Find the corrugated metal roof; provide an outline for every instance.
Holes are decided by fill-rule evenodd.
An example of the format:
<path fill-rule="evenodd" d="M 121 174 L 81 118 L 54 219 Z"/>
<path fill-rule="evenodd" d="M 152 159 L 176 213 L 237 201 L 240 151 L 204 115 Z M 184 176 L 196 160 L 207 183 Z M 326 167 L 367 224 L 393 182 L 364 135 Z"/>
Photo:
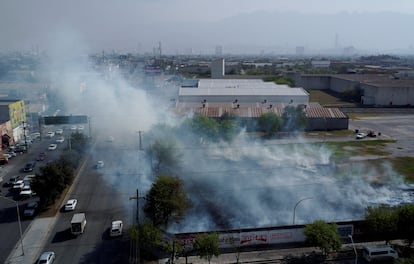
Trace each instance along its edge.
<path fill-rule="evenodd" d="M 205 104 L 204 107 L 200 104 L 190 104 L 181 103 L 177 104 L 176 113 L 182 115 L 188 113 L 195 113 L 214 118 L 222 116 L 225 112 L 238 117 L 249 118 L 256 118 L 260 117 L 264 113 L 272 112 L 281 117 L 287 104 L 275 104 L 270 107 L 270 105 L 263 105 L 260 107 L 258 107 L 253 104 L 241 104 L 238 106 L 230 107 L 227 105 L 218 106 L 220 105 L 211 106 L 210 104 Z M 305 109 L 306 116 L 310 118 L 349 118 L 338 108 L 324 108 L 316 104 L 314 105 L 308 105 Z"/>

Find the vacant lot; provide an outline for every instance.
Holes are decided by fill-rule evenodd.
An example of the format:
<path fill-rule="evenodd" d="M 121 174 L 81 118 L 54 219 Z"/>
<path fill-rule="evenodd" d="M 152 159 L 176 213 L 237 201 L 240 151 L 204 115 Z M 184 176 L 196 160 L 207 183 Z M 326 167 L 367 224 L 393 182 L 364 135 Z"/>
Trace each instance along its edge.
<path fill-rule="evenodd" d="M 334 93 L 329 91 L 321 90 L 309 90 L 308 92 L 310 93 L 309 100 L 311 102 L 317 102 L 323 106 L 339 107 L 342 106 L 355 106 L 355 104 L 347 102 L 342 100 Z"/>

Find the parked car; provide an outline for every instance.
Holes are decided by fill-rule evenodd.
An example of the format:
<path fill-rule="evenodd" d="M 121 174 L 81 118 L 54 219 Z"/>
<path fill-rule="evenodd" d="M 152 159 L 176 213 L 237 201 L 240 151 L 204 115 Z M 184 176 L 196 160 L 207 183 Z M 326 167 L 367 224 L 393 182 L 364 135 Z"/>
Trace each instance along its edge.
<path fill-rule="evenodd" d="M 364 133 L 359 133 L 356 135 L 356 139 L 362 139 L 366 137 L 366 134 Z"/>
<path fill-rule="evenodd" d="M 112 237 L 121 236 L 122 234 L 123 226 L 123 222 L 120 220 L 115 220 L 117 221 L 112 221 L 110 229 L 110 236 Z"/>
<path fill-rule="evenodd" d="M 63 143 L 64 141 L 64 137 L 62 136 L 61 138 L 60 136 L 57 140 L 56 138 L 56 143 Z"/>
<path fill-rule="evenodd" d="M 29 198 L 33 196 L 34 194 L 31 189 L 30 185 L 24 185 L 19 194 L 20 198 L 24 199 L 25 198 Z"/>
<path fill-rule="evenodd" d="M 55 132 L 51 131 L 50 130 L 47 134 L 47 137 L 51 138 L 55 136 Z"/>
<path fill-rule="evenodd" d="M 6 187 L 13 187 L 16 182 L 22 178 L 19 176 L 13 176 L 9 179 L 10 180 L 3 185 Z"/>
<path fill-rule="evenodd" d="M 50 144 L 48 148 L 48 150 L 50 150 L 51 151 L 56 149 L 57 148 L 57 144 Z"/>
<path fill-rule="evenodd" d="M 10 157 L 9 155 L 2 153 L 4 154 L 0 154 L 0 159 L 4 159 L 8 161 Z"/>
<path fill-rule="evenodd" d="M 35 161 L 31 161 L 27 163 L 26 163 L 25 167 L 23 169 L 24 172 L 29 172 L 33 171 L 34 167 L 35 167 L 36 163 Z"/>
<path fill-rule="evenodd" d="M 63 133 L 63 129 L 57 129 L 55 132 L 56 135 L 62 135 Z"/>
<path fill-rule="evenodd" d="M 68 200 L 65 206 L 65 211 L 71 211 L 75 210 L 77 203 L 77 199 L 72 199 Z"/>
<path fill-rule="evenodd" d="M 23 180 L 19 180 L 14 183 L 12 188 L 17 191 L 22 189 L 24 186 L 24 182 Z"/>
<path fill-rule="evenodd" d="M 33 201 L 34 202 L 29 202 L 26 206 L 25 211 L 24 209 L 23 215 L 26 217 L 33 217 L 35 214 L 38 207 L 38 203 Z"/>
<path fill-rule="evenodd" d="M 9 152 L 4 153 L 8 155 L 11 157 L 16 157 L 17 155 L 17 153 L 13 151 L 9 151 Z"/>
<path fill-rule="evenodd" d="M 16 145 L 14 149 L 14 152 L 18 153 L 22 153 L 26 152 L 27 148 L 26 145 Z"/>
<path fill-rule="evenodd" d="M 53 263 L 53 262 L 55 258 L 55 253 L 50 251 L 51 252 L 43 252 L 38 259 L 39 260 L 35 263 L 38 264 L 49 264 Z"/>
<path fill-rule="evenodd" d="M 30 185 L 30 184 L 32 181 L 36 176 L 37 175 L 32 174 L 30 175 L 26 175 L 23 179 L 25 185 Z"/>

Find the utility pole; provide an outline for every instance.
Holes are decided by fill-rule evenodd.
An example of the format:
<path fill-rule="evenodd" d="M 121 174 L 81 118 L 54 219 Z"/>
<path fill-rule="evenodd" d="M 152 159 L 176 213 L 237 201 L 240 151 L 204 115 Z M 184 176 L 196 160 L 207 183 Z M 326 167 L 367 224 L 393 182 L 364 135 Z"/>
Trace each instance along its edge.
<path fill-rule="evenodd" d="M 27 140 L 26 131 L 26 126 L 25 121 L 22 121 L 23 128 L 23 132 L 25 143 L 25 151 L 27 154 L 28 150 Z"/>
<path fill-rule="evenodd" d="M 138 131 L 139 135 L 139 150 L 142 150 L 142 131 Z"/>
<path fill-rule="evenodd" d="M 143 197 L 139 197 L 139 192 L 138 187 L 136 191 L 136 196 L 135 196 L 128 198 L 131 200 L 135 199 L 136 201 L 136 217 L 137 229 L 139 230 L 140 226 L 139 228 L 140 223 L 139 218 L 139 210 L 140 212 L 139 199 L 141 198 L 145 198 Z M 140 264 L 140 234 L 138 234 L 137 239 L 136 251 L 137 253 L 137 259 L 136 263 Z"/>

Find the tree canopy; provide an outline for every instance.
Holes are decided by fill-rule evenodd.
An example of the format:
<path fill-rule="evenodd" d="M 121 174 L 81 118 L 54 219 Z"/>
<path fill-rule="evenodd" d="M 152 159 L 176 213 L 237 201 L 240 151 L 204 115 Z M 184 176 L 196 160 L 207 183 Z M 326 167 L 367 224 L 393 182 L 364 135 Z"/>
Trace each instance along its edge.
<path fill-rule="evenodd" d="M 408 204 L 400 207 L 396 211 L 398 219 L 397 222 L 400 238 L 402 238 L 406 240 L 409 246 L 411 246 L 411 245 L 414 240 L 414 205 L 412 204 Z"/>
<path fill-rule="evenodd" d="M 304 130 L 306 128 L 307 124 L 307 118 L 304 110 L 304 106 L 303 105 L 302 105 L 295 106 L 286 106 L 282 115 L 283 123 L 283 130 L 290 131 L 300 130 Z"/>
<path fill-rule="evenodd" d="M 183 187 L 183 181 L 179 178 L 166 175 L 158 175 L 146 197 L 146 203 L 144 207 L 144 211 L 147 217 L 152 220 L 154 226 L 167 226 L 171 221 L 177 222 L 184 218 L 186 211 L 189 206 L 189 203 Z"/>
<path fill-rule="evenodd" d="M 218 238 L 218 234 L 214 232 L 212 233 L 206 233 L 197 235 L 195 239 L 194 246 L 194 250 L 199 254 L 200 258 L 202 258 L 206 259 L 210 263 L 211 260 L 213 256 L 214 256 L 218 257 L 220 253 L 219 249 Z"/>
<path fill-rule="evenodd" d="M 181 161 L 181 154 L 179 150 L 174 142 L 170 140 L 163 140 L 157 139 L 148 149 L 149 154 L 152 160 L 155 164 L 154 167 L 155 171 L 160 172 L 166 171 L 167 172 L 172 169 L 178 167 Z"/>
<path fill-rule="evenodd" d="M 281 126 L 282 122 L 282 120 L 279 116 L 272 112 L 268 112 L 261 115 L 258 119 L 258 124 L 259 130 L 263 131 L 264 132 L 269 136 L 276 134 L 279 130 Z"/>
<path fill-rule="evenodd" d="M 74 168 L 67 163 L 62 158 L 61 160 L 53 162 L 44 166 L 40 167 L 40 174 L 36 176 L 31 184 L 34 193 L 35 191 L 40 198 L 41 205 L 48 205 L 54 202 L 60 195 L 65 188 L 72 182 L 74 174 Z"/>
<path fill-rule="evenodd" d="M 194 134 L 200 136 L 205 140 L 214 142 L 219 140 L 230 141 L 240 132 L 241 128 L 237 123 L 234 116 L 232 116 L 228 113 L 224 113 L 218 120 L 201 115 L 194 115 L 191 119 L 185 120 L 184 127 L 191 130 Z"/>
<path fill-rule="evenodd" d="M 311 245 L 320 248 L 324 254 L 326 254 L 332 251 L 335 251 L 340 249 L 342 245 L 338 231 L 337 225 L 334 223 L 329 224 L 323 221 L 319 220 L 305 226 L 304 232 L 306 236 L 306 242 Z"/>
<path fill-rule="evenodd" d="M 398 220 L 398 216 L 396 213 L 395 208 L 386 205 L 382 205 L 378 207 L 368 207 L 366 211 L 365 218 L 366 222 L 369 232 L 375 236 L 383 238 L 387 243 L 396 236 L 398 228 L 397 222 Z"/>

